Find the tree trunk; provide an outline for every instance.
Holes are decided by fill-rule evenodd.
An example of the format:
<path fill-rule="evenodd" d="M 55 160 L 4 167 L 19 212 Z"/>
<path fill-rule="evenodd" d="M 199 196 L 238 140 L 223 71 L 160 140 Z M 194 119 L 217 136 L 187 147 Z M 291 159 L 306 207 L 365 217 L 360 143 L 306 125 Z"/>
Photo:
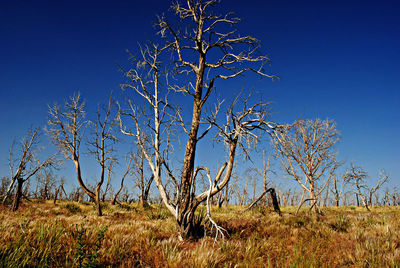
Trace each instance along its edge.
<path fill-rule="evenodd" d="M 369 202 L 369 206 L 372 206 L 373 193 L 371 192 L 370 191 Z"/>
<path fill-rule="evenodd" d="M 102 216 L 101 201 L 100 186 L 97 186 L 95 198 L 94 199 L 96 207 L 96 211 L 98 216 Z"/>
<path fill-rule="evenodd" d="M 196 239 L 200 237 L 200 235 L 204 234 L 201 230 L 196 228 L 193 221 L 194 215 L 195 207 L 192 207 L 185 212 L 187 213 L 182 214 L 178 214 L 178 217 L 177 222 L 180 232 L 180 239 L 184 240 L 191 239 Z"/>
<path fill-rule="evenodd" d="M 55 206 L 57 199 L 60 188 L 58 188 L 55 193 L 53 202 Z"/>
<path fill-rule="evenodd" d="M 278 213 L 280 215 L 281 215 L 281 211 L 279 205 L 278 198 L 277 200 L 276 192 L 274 188 L 270 188 L 270 190 L 269 188 L 270 194 L 272 201 L 274 209 L 274 211 Z"/>
<path fill-rule="evenodd" d="M 318 213 L 317 204 L 317 199 L 315 195 L 315 192 L 314 185 L 310 183 L 310 189 L 309 193 L 310 203 L 310 207 L 311 211 L 316 213 L 317 211 Z"/>
<path fill-rule="evenodd" d="M 229 203 L 229 182 L 228 182 L 225 187 L 226 188 L 225 191 L 223 203 L 224 207 L 227 208 Z"/>
<path fill-rule="evenodd" d="M 18 210 L 20 204 L 22 193 L 23 182 L 24 182 L 22 178 L 18 178 L 17 182 L 17 186 L 16 191 L 14 195 L 14 199 L 12 205 L 12 209 L 10 210 L 14 211 Z"/>

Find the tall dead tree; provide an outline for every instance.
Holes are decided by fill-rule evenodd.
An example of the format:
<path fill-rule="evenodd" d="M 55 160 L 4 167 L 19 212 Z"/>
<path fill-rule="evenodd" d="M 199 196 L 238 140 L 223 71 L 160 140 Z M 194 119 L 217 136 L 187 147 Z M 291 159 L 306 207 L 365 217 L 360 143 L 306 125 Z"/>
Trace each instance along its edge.
<path fill-rule="evenodd" d="M 43 161 L 40 161 L 38 157 L 39 152 L 44 148 L 39 145 L 39 128 L 30 128 L 26 137 L 24 137 L 20 145 L 20 150 L 17 152 L 14 151 L 14 144 L 11 146 L 9 156 L 9 166 L 11 174 L 11 181 L 3 199 L 3 204 L 12 190 L 15 183 L 17 183 L 12 204 L 11 210 L 16 211 L 19 207 L 23 193 L 23 184 L 40 171 L 44 169 L 56 165 L 56 160 L 54 156 L 49 157 Z"/>
<path fill-rule="evenodd" d="M 279 158 L 286 173 L 300 185 L 304 191 L 309 192 L 309 198 L 305 200 L 311 200 L 313 211 L 318 211 L 317 204 L 318 198 L 331 177 L 338 166 L 336 160 L 336 153 L 333 152 L 333 146 L 339 141 L 339 134 L 333 121 L 329 120 L 323 121 L 319 119 L 313 120 L 299 120 L 289 127 L 283 127 L 274 133 L 273 144 L 275 148 L 277 157 Z M 299 207 L 305 202 L 301 199 Z"/>
<path fill-rule="evenodd" d="M 137 68 L 126 71 L 126 75 L 132 82 L 124 88 L 131 88 L 151 106 L 153 118 L 151 128 L 153 157 L 149 152 L 145 152 L 145 156 L 152 171 L 157 186 L 164 204 L 175 217 L 180 230 L 181 237 L 185 239 L 193 236 L 193 221 L 194 213 L 199 203 L 206 200 L 208 191 L 197 196 L 192 195 L 195 178 L 195 161 L 198 142 L 205 137 L 209 130 L 218 124 L 202 123 L 202 113 L 215 87 L 216 81 L 234 78 L 248 71 L 254 72 L 262 76 L 273 77 L 264 73 L 262 68 L 268 61 L 268 57 L 258 54 L 259 41 L 251 36 L 242 36 L 237 33 L 235 26 L 240 20 L 229 13 L 224 15 L 214 15 L 211 8 L 219 2 L 215 0 L 206 1 L 196 0 L 188 0 L 184 6 L 179 3 L 173 4 L 172 9 L 180 20 L 181 26 L 176 26 L 171 23 L 164 16 L 160 16 L 157 24 L 163 44 L 154 50 L 142 49 L 142 59 L 137 67 L 147 67 L 146 78 L 140 75 Z M 191 98 L 192 108 L 191 112 L 175 106 L 176 121 L 179 122 L 187 139 L 180 176 L 173 175 L 163 158 L 163 138 L 162 125 L 168 110 L 172 106 L 168 101 L 166 87 L 162 88 L 162 84 L 160 80 L 163 70 L 160 59 L 161 53 L 168 50 L 173 56 L 173 70 L 168 74 L 172 76 L 164 80 L 169 89 Z M 225 136 L 229 151 L 227 162 L 220 168 L 215 180 L 221 180 L 217 187 L 210 192 L 211 197 L 221 190 L 228 182 L 231 174 L 237 145 L 240 137 L 251 129 L 246 129 L 251 122 L 244 123 L 244 118 L 256 111 L 257 106 L 239 120 L 243 129 L 238 129 L 236 134 L 221 131 Z M 167 194 L 161 180 L 162 166 L 170 179 L 177 182 L 177 194 L 175 200 L 171 200 Z M 128 134 L 134 135 L 138 138 L 140 146 L 145 150 L 144 142 L 141 137 L 144 133 L 141 124 L 134 119 L 136 128 Z M 138 116 L 138 108 L 132 105 L 130 113 L 131 118 Z M 231 119 L 237 123 L 235 118 Z"/>

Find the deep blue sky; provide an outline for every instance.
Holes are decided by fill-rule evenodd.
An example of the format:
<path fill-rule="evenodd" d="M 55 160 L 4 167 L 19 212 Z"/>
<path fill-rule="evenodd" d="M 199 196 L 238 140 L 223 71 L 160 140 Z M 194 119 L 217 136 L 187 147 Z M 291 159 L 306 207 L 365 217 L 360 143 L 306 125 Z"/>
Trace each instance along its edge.
<path fill-rule="evenodd" d="M 274 118 L 281 122 L 291 122 L 299 117 L 306 118 L 329 118 L 335 120 L 342 135 L 342 139 L 338 147 L 340 158 L 363 166 L 374 179 L 379 169 L 384 168 L 391 176 L 391 186 L 398 186 L 400 182 L 400 92 L 400 1 L 252 1 L 224 0 L 219 7 L 222 11 L 233 11 L 244 20 L 239 27 L 241 34 L 251 34 L 262 41 L 262 51 L 270 54 L 272 65 L 268 72 L 281 76 L 280 82 L 272 82 L 267 79 L 241 82 L 237 87 L 250 87 L 263 93 L 264 98 L 274 101 Z M 0 122 L 0 176 L 8 174 L 7 157 L 12 139 L 22 137 L 30 125 L 45 125 L 48 105 L 56 101 L 60 103 L 78 89 L 87 101 L 90 109 L 105 100 L 110 90 L 119 91 L 119 85 L 124 79 L 115 62 L 126 65 L 128 57 L 125 50 L 135 51 L 137 44 L 153 38 L 155 33 L 152 23 L 155 19 L 156 14 L 167 13 L 170 2 L 164 0 L 130 1 L 126 0 L 106 1 L 40 1 L 0 0 Z"/>

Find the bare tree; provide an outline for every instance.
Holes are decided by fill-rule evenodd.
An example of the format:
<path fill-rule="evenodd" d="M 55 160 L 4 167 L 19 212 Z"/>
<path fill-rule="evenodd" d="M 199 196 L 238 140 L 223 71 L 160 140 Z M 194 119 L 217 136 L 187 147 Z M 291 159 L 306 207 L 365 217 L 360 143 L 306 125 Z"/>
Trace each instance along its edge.
<path fill-rule="evenodd" d="M 138 69 L 126 71 L 126 75 L 132 82 L 124 88 L 131 88 L 140 96 L 144 98 L 151 107 L 153 116 L 151 129 L 152 137 L 152 149 L 155 157 L 145 150 L 142 125 L 138 122 L 138 108 L 131 105 L 130 117 L 135 121 L 135 130 L 128 133 L 136 136 L 143 151 L 154 176 L 155 182 L 165 205 L 175 217 L 180 230 L 180 236 L 185 239 L 190 237 L 194 234 L 193 225 L 194 212 L 199 204 L 207 199 L 208 193 L 212 196 L 223 189 L 229 180 L 234 162 L 236 149 L 242 136 L 251 136 L 249 131 L 266 126 L 264 104 L 260 103 L 252 107 L 245 107 L 241 114 L 229 114 L 230 125 L 226 126 L 236 133 L 227 131 L 215 121 L 216 116 L 208 120 L 202 121 L 202 112 L 214 89 L 217 80 L 234 78 L 248 71 L 252 71 L 262 76 L 273 77 L 265 74 L 262 68 L 268 61 L 268 57 L 258 54 L 259 41 L 251 36 L 241 36 L 237 34 L 235 29 L 226 31 L 227 26 L 234 26 L 239 22 L 238 18 L 231 17 L 231 13 L 220 16 L 214 14 L 209 10 L 219 2 L 215 0 L 205 1 L 187 0 L 185 7 L 178 3 L 171 7 L 187 30 L 174 26 L 163 16 L 159 17 L 158 26 L 165 45 L 142 50 L 142 59 L 137 66 L 147 68 L 146 77 L 139 74 Z M 172 106 L 168 102 L 166 89 L 161 97 L 161 85 L 160 78 L 163 70 L 160 59 L 160 55 L 166 48 L 173 53 L 174 59 L 173 79 L 168 79 L 166 83 L 170 89 L 190 97 L 193 106 L 190 114 L 184 114 L 185 110 L 180 107 L 174 107 L 175 120 L 179 123 L 187 137 L 184 156 L 179 181 L 163 158 L 163 128 L 168 110 Z M 196 180 L 195 161 L 198 142 L 205 137 L 211 128 L 217 128 L 228 147 L 228 162 L 222 165 L 215 179 L 219 184 L 208 191 L 195 195 L 193 189 Z M 174 201 L 168 196 L 161 179 L 162 166 L 170 179 L 176 182 L 178 192 Z M 213 61 L 206 57 L 212 54 Z M 216 114 L 221 106 L 217 104 Z M 127 130 L 123 126 L 123 131 L 128 134 Z M 190 118 L 190 124 L 184 121 Z M 259 66 L 253 67 L 258 62 Z M 180 81 L 188 81 L 186 84 Z"/>
<path fill-rule="evenodd" d="M 352 163 L 350 167 L 347 171 L 345 175 L 346 180 L 350 182 L 356 187 L 356 192 L 355 193 L 357 198 L 361 198 L 361 200 L 365 208 L 369 211 L 370 211 L 369 206 L 368 208 L 367 196 L 364 191 L 368 191 L 368 187 L 366 182 L 366 178 L 369 176 L 365 170 L 358 166 L 356 166 Z"/>
<path fill-rule="evenodd" d="M 240 195 L 239 194 L 239 198 L 238 202 L 239 206 L 243 206 L 246 200 L 245 200 L 248 194 L 247 188 L 248 190 L 248 185 L 250 178 L 249 174 L 248 176 L 247 174 L 245 177 L 245 182 L 243 186 L 243 188 Z"/>
<path fill-rule="evenodd" d="M 119 189 L 116 193 L 112 201 L 112 205 L 115 205 L 117 201 L 119 195 L 123 189 L 124 187 L 124 182 L 126 177 L 132 175 L 132 171 L 133 167 L 132 163 L 134 155 L 131 153 L 130 153 L 125 156 L 125 166 L 126 166 L 124 174 L 122 175 L 121 184 Z"/>
<path fill-rule="evenodd" d="M 67 194 L 64 187 L 65 182 L 65 178 L 63 177 L 61 177 L 58 183 L 58 187 L 56 189 L 53 201 L 54 204 L 56 204 L 57 199 L 61 199 L 60 200 L 67 198 L 68 195 Z M 64 193 L 64 198 L 63 196 Z"/>
<path fill-rule="evenodd" d="M 106 167 L 107 171 L 107 182 L 104 190 L 102 194 L 102 199 L 101 197 L 102 202 L 105 202 L 106 200 L 107 194 L 113 196 L 113 191 L 111 183 L 111 175 L 113 174 L 113 170 L 114 166 L 117 162 L 117 160 L 113 158 L 112 161 L 110 161 Z"/>
<path fill-rule="evenodd" d="M 275 189 L 271 187 L 268 187 L 269 182 L 270 182 L 268 178 L 268 173 L 272 172 L 272 171 L 270 167 L 270 159 L 269 157 L 266 163 L 265 158 L 265 151 L 263 151 L 263 169 L 261 170 L 256 168 L 250 169 L 251 172 L 255 172 L 258 176 L 262 177 L 263 181 L 263 190 L 261 194 L 256 198 L 255 197 L 255 185 L 254 187 L 253 200 L 251 204 L 246 208 L 246 210 L 250 209 L 254 206 L 268 193 L 270 193 L 271 198 L 274 209 L 274 211 L 281 215 L 281 213 Z"/>
<path fill-rule="evenodd" d="M 337 167 L 336 154 L 332 152 L 333 146 L 339 141 L 339 134 L 333 121 L 329 120 L 321 121 L 319 118 L 314 120 L 298 120 L 291 126 L 287 127 L 283 127 L 278 131 L 275 132 L 273 143 L 278 157 L 288 175 L 297 182 L 303 189 L 309 193 L 309 198 L 305 200 L 302 199 L 299 208 L 304 202 L 309 200 L 313 202 L 311 206 L 315 212 L 318 210 L 317 203 L 319 196 L 330 179 L 333 175 Z M 318 182 L 323 181 L 321 186 L 318 190 Z M 329 175 L 325 176 L 327 172 Z"/>
<path fill-rule="evenodd" d="M 50 136 L 52 141 L 64 155 L 67 158 L 71 159 L 75 166 L 77 179 L 81 188 L 82 188 L 87 195 L 95 201 L 97 214 L 102 216 L 100 204 L 99 195 L 100 186 L 98 187 L 98 191 L 94 192 L 87 186 L 82 177 L 81 171 L 80 152 L 80 146 L 83 138 L 85 127 L 86 129 L 88 123 L 85 119 L 86 112 L 85 111 L 85 102 L 81 101 L 80 92 L 70 97 L 69 101 L 65 102 L 63 109 L 57 104 L 49 107 L 49 115 L 47 132 Z"/>
<path fill-rule="evenodd" d="M 11 181 L 10 178 L 9 178 L 5 176 L 4 175 L 1 179 L 0 190 L 0 195 L 2 199 L 6 196 L 7 189 L 9 186 Z"/>
<path fill-rule="evenodd" d="M 138 155 L 139 157 L 134 158 L 137 169 L 136 170 L 136 175 L 138 176 L 137 185 L 138 186 L 140 190 L 139 203 L 140 203 L 142 207 L 144 207 L 148 205 L 148 201 L 150 190 L 151 185 L 154 179 L 154 175 L 149 176 L 149 178 L 145 178 L 144 160 L 145 160 L 144 154 L 142 149 L 139 149 Z"/>
<path fill-rule="evenodd" d="M 113 146 L 118 140 L 114 133 L 113 128 L 116 124 L 116 117 L 113 117 L 113 110 L 114 104 L 112 100 L 112 94 L 110 94 L 107 106 L 102 108 L 98 107 L 97 112 L 97 120 L 93 123 L 94 127 L 93 137 L 92 141 L 89 141 L 90 148 L 90 152 L 94 155 L 97 161 L 100 166 L 100 178 L 96 186 L 95 191 L 95 200 L 97 212 L 98 216 L 102 216 L 101 205 L 101 188 L 104 181 L 105 177 L 106 170 L 108 170 L 108 179 L 110 178 L 112 165 L 116 160 L 114 156 L 113 157 L 114 148 Z M 104 115 L 102 119 L 102 114 Z"/>
<path fill-rule="evenodd" d="M 377 192 L 387 181 L 388 183 L 389 178 L 389 174 L 387 174 L 384 170 L 380 170 L 377 184 L 373 187 L 369 188 L 369 205 L 372 206 L 372 199 L 374 194 L 377 194 Z"/>
<path fill-rule="evenodd" d="M 39 152 L 44 148 L 39 145 L 39 128 L 30 128 L 26 137 L 24 137 L 20 145 L 20 150 L 16 153 L 14 150 L 14 144 L 11 146 L 9 154 L 9 166 L 11 174 L 11 181 L 3 199 L 3 203 L 5 202 L 16 182 L 17 182 L 16 188 L 12 205 L 12 211 L 16 211 L 19 207 L 23 193 L 23 184 L 40 171 L 44 169 L 56 165 L 56 160 L 54 156 L 49 157 L 43 161 L 40 161 L 38 157 Z"/>

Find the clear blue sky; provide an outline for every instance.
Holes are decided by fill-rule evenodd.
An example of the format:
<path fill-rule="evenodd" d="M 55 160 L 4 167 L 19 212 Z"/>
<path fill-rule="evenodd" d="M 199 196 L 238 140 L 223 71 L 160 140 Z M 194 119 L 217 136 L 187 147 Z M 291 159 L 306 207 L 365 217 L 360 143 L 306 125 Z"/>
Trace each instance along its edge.
<path fill-rule="evenodd" d="M 281 122 L 291 122 L 301 116 L 305 118 L 329 118 L 335 120 L 342 135 L 342 139 L 338 147 L 340 158 L 363 166 L 373 178 L 382 167 L 391 175 L 391 186 L 400 186 L 400 78 L 400 1 L 254 1 L 223 0 L 219 8 L 223 11 L 233 11 L 244 20 L 239 27 L 241 34 L 251 34 L 262 41 L 262 51 L 270 55 L 273 66 L 267 70 L 282 77 L 279 82 L 272 82 L 267 79 L 241 82 L 238 87 L 246 86 L 262 92 L 264 97 L 274 101 L 274 118 Z M 23 136 L 30 125 L 45 125 L 48 105 L 56 101 L 60 103 L 74 92 L 80 90 L 92 111 L 99 102 L 103 102 L 111 90 L 119 91 L 119 85 L 124 79 L 115 62 L 126 65 L 129 57 L 124 50 L 129 49 L 134 52 L 138 44 L 154 37 L 153 23 L 156 14 L 167 13 L 170 2 L 165 0 L 130 1 L 126 0 L 106 1 L 43 1 L 1 0 L 0 6 L 0 176 L 8 174 L 7 160 L 9 147 L 14 137 L 19 138 Z"/>

